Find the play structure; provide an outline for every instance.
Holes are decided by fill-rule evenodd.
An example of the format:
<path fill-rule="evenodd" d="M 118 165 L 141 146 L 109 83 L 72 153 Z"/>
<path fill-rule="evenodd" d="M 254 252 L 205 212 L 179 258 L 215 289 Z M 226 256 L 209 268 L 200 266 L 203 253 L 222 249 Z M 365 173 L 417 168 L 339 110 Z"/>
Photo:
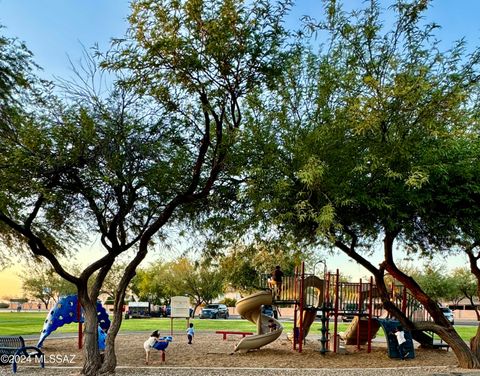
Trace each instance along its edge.
<path fill-rule="evenodd" d="M 257 325 L 257 334 L 245 337 L 237 344 L 235 351 L 247 351 L 260 348 L 276 340 L 282 333 L 283 327 L 279 321 L 271 317 L 261 313 L 262 305 L 270 305 L 291 304 L 295 305 L 295 312 L 294 317 L 296 330 L 293 336 L 294 348 L 298 343 L 301 349 L 302 343 L 298 338 L 304 338 L 308 333 L 310 328 L 316 317 L 317 308 L 322 304 L 324 293 L 324 284 L 322 280 L 315 276 L 309 276 L 301 275 L 297 274 L 293 277 L 285 277 L 280 291 L 276 289 L 274 291 L 270 288 L 239 300 L 236 305 L 237 312 L 243 317 Z M 268 326 L 271 319 L 277 328 L 271 332 Z M 264 283 L 268 284 L 267 278 Z M 276 297 L 275 301 L 272 296 Z"/>
<path fill-rule="evenodd" d="M 235 351 L 246 351 L 260 348 L 279 338 L 283 329 L 280 323 L 275 319 L 276 330 L 269 332 L 268 320 L 273 318 L 261 314 L 261 305 L 294 306 L 294 329 L 292 333 L 287 333 L 287 337 L 292 340 L 294 350 L 302 351 L 303 344 L 315 319 L 319 316 L 322 324 L 321 333 L 321 354 L 330 351 L 339 352 L 346 346 L 355 346 L 359 349 L 363 346 L 367 346 L 367 352 L 371 352 L 371 344 L 380 328 L 383 329 L 387 343 L 388 355 L 393 358 L 399 357 L 396 339 L 393 333 L 400 323 L 390 318 L 387 311 L 383 307 L 382 301 L 372 278 L 367 282 L 360 281 L 356 283 L 341 281 L 338 269 L 335 274 L 324 272 L 323 278 L 306 274 L 303 262 L 291 276 L 284 276 L 280 290 L 272 285 L 269 274 L 262 276 L 258 286 L 262 291 L 239 300 L 236 307 L 239 314 L 257 325 L 257 335 L 246 336 L 236 346 Z M 424 308 L 403 286 L 392 284 L 389 289 L 390 299 L 412 322 L 432 320 Z M 433 336 L 428 333 L 404 332 L 407 342 L 405 346 L 409 358 L 415 355 L 412 337 L 423 345 L 434 348 L 447 347 L 441 343 L 434 343 Z M 344 332 L 339 332 L 338 323 L 342 320 L 352 321 Z"/>
<path fill-rule="evenodd" d="M 36 347 L 41 348 L 45 339 L 58 328 L 66 324 L 74 323 L 78 323 L 80 324 L 84 322 L 84 316 L 78 301 L 77 295 L 70 295 L 61 298 L 50 311 L 46 317 L 40 337 Z M 97 317 L 99 326 L 106 332 L 107 332 L 110 326 L 110 320 L 106 311 L 99 300 L 97 303 L 97 309 L 98 315 Z M 79 327 L 79 348 L 80 346 L 82 332 Z"/>

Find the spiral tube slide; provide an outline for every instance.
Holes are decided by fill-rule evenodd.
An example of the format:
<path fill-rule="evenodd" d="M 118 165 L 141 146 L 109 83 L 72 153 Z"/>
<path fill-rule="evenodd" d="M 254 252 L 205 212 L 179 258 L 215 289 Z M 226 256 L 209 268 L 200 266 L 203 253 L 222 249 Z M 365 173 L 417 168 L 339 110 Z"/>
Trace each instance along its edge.
<path fill-rule="evenodd" d="M 235 351 L 241 351 L 246 352 L 253 349 L 258 349 L 276 340 L 281 335 L 283 328 L 279 321 L 261 313 L 261 305 L 272 305 L 272 296 L 270 291 L 262 291 L 239 300 L 236 305 L 237 312 L 244 318 L 257 325 L 257 334 L 245 337 L 237 344 Z M 271 318 L 276 325 L 276 330 L 270 332 L 268 325 Z"/>

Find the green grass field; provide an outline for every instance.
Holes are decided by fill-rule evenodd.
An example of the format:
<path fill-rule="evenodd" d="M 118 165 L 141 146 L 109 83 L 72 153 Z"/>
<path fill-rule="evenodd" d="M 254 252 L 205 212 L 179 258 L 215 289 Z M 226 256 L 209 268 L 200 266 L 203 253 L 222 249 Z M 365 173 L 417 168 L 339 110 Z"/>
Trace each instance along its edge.
<path fill-rule="evenodd" d="M 0 312 L 0 335 L 21 335 L 40 334 L 47 313 L 32 312 L 32 313 L 23 312 L 19 313 L 15 312 Z M 194 319 L 190 321 L 195 324 L 195 330 L 200 331 L 232 330 L 239 331 L 256 331 L 256 326 L 248 321 L 235 319 L 226 320 Z M 172 320 L 168 318 L 150 318 L 148 319 L 131 319 L 122 321 L 121 332 L 148 331 L 152 331 L 156 329 L 163 331 L 171 330 Z M 59 327 L 56 332 L 67 333 L 76 333 L 78 329 L 78 325 L 74 323 Z M 173 330 L 184 330 L 186 326 L 186 319 L 173 319 Z M 316 322 L 311 329 L 311 333 L 319 332 L 321 324 Z M 293 329 L 293 322 L 282 323 L 287 331 Z M 344 330 L 349 324 L 339 324 L 339 330 Z"/>
<path fill-rule="evenodd" d="M 40 335 L 46 315 L 46 312 L 0 312 L 0 335 Z M 176 319 L 172 320 L 168 318 L 152 318 L 148 319 L 131 319 L 122 321 L 121 332 L 131 332 L 140 331 L 149 332 L 158 329 L 165 332 L 170 330 L 173 322 L 173 330 L 185 330 L 186 324 L 186 319 Z M 235 319 L 225 320 L 194 319 L 190 321 L 193 322 L 197 331 L 210 331 L 223 330 L 246 331 L 256 332 L 256 326 L 248 321 Z M 456 325 L 455 328 L 462 338 L 467 341 L 476 334 L 476 326 L 464 326 Z M 78 329 L 78 324 L 72 323 L 59 328 L 55 332 L 64 333 L 76 333 Z M 321 322 L 315 322 L 310 330 L 311 334 L 320 334 Z M 294 323 L 290 321 L 282 323 L 286 331 L 291 331 Z M 349 323 L 339 323 L 338 327 L 338 331 L 343 331 L 348 327 Z M 384 336 L 381 330 L 376 336 Z M 333 331 L 333 323 L 330 323 L 330 330 Z"/>

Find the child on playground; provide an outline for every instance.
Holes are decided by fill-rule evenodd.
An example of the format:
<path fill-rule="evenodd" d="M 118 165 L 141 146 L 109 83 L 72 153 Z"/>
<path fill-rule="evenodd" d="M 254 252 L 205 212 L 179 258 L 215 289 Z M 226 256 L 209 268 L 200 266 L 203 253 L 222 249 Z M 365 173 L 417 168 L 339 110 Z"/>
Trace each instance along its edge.
<path fill-rule="evenodd" d="M 284 274 L 279 265 L 275 266 L 275 270 L 271 273 L 271 277 L 274 289 L 274 294 L 276 297 L 276 299 L 280 299 L 280 295 L 282 288 L 282 283 Z"/>
<path fill-rule="evenodd" d="M 146 353 L 146 357 L 145 364 L 148 365 L 149 359 L 149 355 L 152 350 L 156 348 L 154 347 L 157 342 L 167 342 L 164 340 L 162 340 L 158 337 L 160 337 L 158 330 L 155 330 L 150 336 L 144 343 L 144 348 Z M 164 350 L 159 350 L 162 354 L 162 362 L 165 359 Z"/>
<path fill-rule="evenodd" d="M 398 345 L 399 354 L 401 360 L 406 360 L 406 359 L 409 354 L 408 351 L 405 355 L 405 347 L 406 343 L 405 334 L 402 327 L 398 326 L 399 327 L 395 328 L 393 333 L 396 337 Z"/>
<path fill-rule="evenodd" d="M 188 344 L 192 344 L 192 342 L 194 335 L 195 331 L 194 333 L 193 323 L 190 323 L 188 329 L 187 327 L 187 332 Z"/>
<path fill-rule="evenodd" d="M 268 327 L 270 332 L 272 332 L 276 330 L 277 328 L 277 326 L 274 320 L 273 319 L 269 319 L 269 322 Z"/>

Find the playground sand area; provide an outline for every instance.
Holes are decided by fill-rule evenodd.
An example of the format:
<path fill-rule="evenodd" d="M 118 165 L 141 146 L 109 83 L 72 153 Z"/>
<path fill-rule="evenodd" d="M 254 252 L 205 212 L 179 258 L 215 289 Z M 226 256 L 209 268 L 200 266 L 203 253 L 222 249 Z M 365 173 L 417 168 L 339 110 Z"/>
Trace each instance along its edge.
<path fill-rule="evenodd" d="M 386 344 L 381 342 L 373 342 L 372 353 L 367 353 L 366 345 L 359 350 L 354 346 L 347 346 L 345 354 L 337 354 L 330 352 L 324 355 L 319 353 L 320 345 L 318 337 L 308 337 L 301 354 L 292 350 L 292 343 L 283 335 L 277 340 L 259 350 L 242 353 L 233 353 L 234 347 L 242 336 L 230 335 L 224 341 L 221 335 L 213 333 L 197 332 L 192 345 L 187 344 L 187 339 L 184 333 L 174 334 L 173 342 L 169 344 L 166 353 L 166 363 L 161 363 L 161 353 L 152 350 L 149 367 L 197 367 L 228 368 L 232 367 L 247 368 L 375 368 L 444 366 L 455 370 L 457 362 L 452 351 L 424 349 L 416 348 L 415 359 L 404 361 L 388 358 Z M 54 362 L 56 366 L 81 366 L 83 362 L 83 352 L 77 348 L 77 338 L 49 338 L 45 341 L 43 349 L 47 360 L 55 358 Z M 143 347 L 143 343 L 150 333 L 136 334 L 119 334 L 116 343 L 118 362 L 119 366 L 134 367 L 145 367 L 145 355 Z"/>

